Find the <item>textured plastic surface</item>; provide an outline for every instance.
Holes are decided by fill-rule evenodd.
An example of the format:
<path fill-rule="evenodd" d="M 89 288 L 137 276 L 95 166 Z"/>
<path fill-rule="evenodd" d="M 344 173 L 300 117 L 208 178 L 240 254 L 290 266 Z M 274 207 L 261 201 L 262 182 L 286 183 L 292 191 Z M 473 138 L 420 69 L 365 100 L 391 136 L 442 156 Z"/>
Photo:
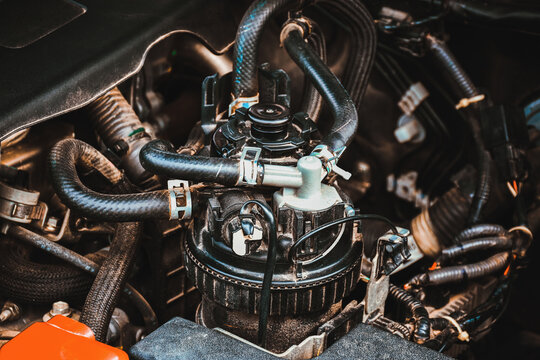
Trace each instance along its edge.
<path fill-rule="evenodd" d="M 185 360 L 189 359 L 208 360 L 225 360 L 229 359 L 244 360 L 255 360 L 278 359 L 272 355 L 219 332 L 211 330 L 184 319 L 174 318 L 130 349 L 130 360 Z M 448 358 L 441 354 L 413 343 L 374 327 L 361 324 L 334 344 L 316 359 L 324 360 L 360 359 L 427 360 L 443 360 Z"/>
<path fill-rule="evenodd" d="M 127 354 L 120 350 L 96 341 L 92 332 L 87 326 L 72 319 L 59 315 L 53 318 L 46 323 L 40 322 L 33 324 L 0 349 L 0 360 L 18 360 L 25 359 L 58 360 L 128 360 Z"/>

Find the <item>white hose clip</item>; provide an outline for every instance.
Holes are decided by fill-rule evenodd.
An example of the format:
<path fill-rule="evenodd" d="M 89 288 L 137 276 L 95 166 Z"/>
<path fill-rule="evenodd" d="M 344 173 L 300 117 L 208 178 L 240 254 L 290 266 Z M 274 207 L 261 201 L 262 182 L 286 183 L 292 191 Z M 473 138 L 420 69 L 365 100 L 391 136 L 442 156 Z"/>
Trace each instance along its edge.
<path fill-rule="evenodd" d="M 169 202 L 170 220 L 177 220 L 190 219 L 192 214 L 192 203 L 191 194 L 188 181 L 180 180 L 168 180 Z M 180 218 L 180 213 L 184 214 Z"/>
<path fill-rule="evenodd" d="M 240 159 L 240 183 L 244 183 L 248 185 L 256 185 L 258 177 L 259 169 L 259 165 L 258 161 L 261 153 L 261 149 L 257 147 L 250 147 L 246 146 L 243 149 Z"/>

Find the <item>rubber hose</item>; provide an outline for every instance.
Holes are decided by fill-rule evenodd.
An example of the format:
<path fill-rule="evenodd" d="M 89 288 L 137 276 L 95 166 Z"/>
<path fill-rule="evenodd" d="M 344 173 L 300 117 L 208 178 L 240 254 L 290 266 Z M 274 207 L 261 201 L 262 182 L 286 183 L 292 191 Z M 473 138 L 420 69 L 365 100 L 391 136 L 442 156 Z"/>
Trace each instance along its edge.
<path fill-rule="evenodd" d="M 149 219 L 166 219 L 170 218 L 169 207 L 169 191 L 163 190 L 133 194 L 103 194 L 95 192 L 83 185 L 77 174 L 76 165 L 82 166 L 88 169 L 95 169 L 114 185 L 122 186 L 123 178 L 122 173 L 104 156 L 90 145 L 75 139 L 65 139 L 56 144 L 52 149 L 49 158 L 49 168 L 53 185 L 58 195 L 65 205 L 80 214 L 91 218 L 110 222 L 144 220 Z"/>
<path fill-rule="evenodd" d="M 389 293 L 394 299 L 405 306 L 410 312 L 415 321 L 415 328 L 413 334 L 413 340 L 417 343 L 421 344 L 430 339 L 430 334 L 431 324 L 427 310 L 420 301 L 404 290 L 390 283 Z"/>
<path fill-rule="evenodd" d="M 136 184 L 141 184 L 153 176 L 143 168 L 139 161 L 139 150 L 151 139 L 145 131 L 144 126 L 131 106 L 120 92 L 118 88 L 113 88 L 104 95 L 91 103 L 87 107 L 93 120 L 96 131 L 106 146 L 116 152 L 121 157 L 120 167 L 125 170 L 127 177 Z M 116 147 L 121 148 L 116 151 Z"/>
<path fill-rule="evenodd" d="M 174 178 L 199 182 L 213 182 L 225 185 L 235 185 L 239 183 L 240 179 L 240 161 L 233 159 L 216 158 L 196 156 L 176 153 L 173 146 L 169 142 L 162 140 L 153 140 L 141 149 L 140 156 L 141 163 L 145 169 L 155 174 Z"/>
<path fill-rule="evenodd" d="M 91 285 L 91 280 L 98 272 L 101 265 L 91 260 L 91 258 L 100 259 L 100 264 L 104 257 L 101 253 L 91 254 L 86 257 L 79 254 L 61 245 L 18 225 L 12 225 L 8 227 L 7 235 L 24 242 L 60 259 L 89 274 L 94 275 L 88 281 L 88 285 L 81 299 L 82 300 L 87 293 Z M 157 317 L 151 306 L 141 294 L 134 288 L 130 284 L 126 284 L 124 291 L 126 295 L 141 314 L 147 330 L 150 331 L 154 330 L 158 324 Z"/>
<path fill-rule="evenodd" d="M 47 264 L 31 260 L 29 248 L 3 238 L 0 252 L 1 256 L 0 265 L 0 290 L 7 298 L 11 298 L 24 303 L 35 304 L 49 304 L 60 300 L 77 303 L 82 303 L 92 284 L 92 276 L 73 266 L 66 264 Z M 90 258 L 97 260 L 99 255 L 90 254 Z"/>
<path fill-rule="evenodd" d="M 82 310 L 80 321 L 90 327 L 95 335 L 97 341 L 105 342 L 109 324 L 115 307 L 120 297 L 121 292 L 127 280 L 141 234 L 142 227 L 142 223 L 118 223 L 115 234 L 111 243 L 108 256 L 103 263 L 98 272 L 86 300 Z"/>
<path fill-rule="evenodd" d="M 428 210 L 431 221 L 433 225 L 433 230 L 440 242 L 445 246 L 452 244 L 452 239 L 458 230 L 464 228 L 466 224 L 466 220 L 470 205 L 470 199 L 463 195 L 461 191 L 457 188 L 453 188 L 439 198 Z"/>
<path fill-rule="evenodd" d="M 311 81 L 306 80 L 304 83 L 303 99 L 301 107 L 301 111 L 308 114 L 311 120 L 317 123 L 322 110 L 323 99 Z M 319 56 L 324 63 L 326 63 L 326 45 L 324 36 L 317 25 L 312 27 L 317 30 L 311 33 L 306 40 L 307 42 Z"/>
<path fill-rule="evenodd" d="M 464 255 L 468 253 L 480 250 L 497 249 L 507 249 L 512 247 L 513 242 L 511 238 L 507 236 L 501 236 L 497 237 L 490 237 L 480 238 L 463 241 L 458 245 L 453 246 L 442 250 L 440 262 L 446 262 Z"/>
<path fill-rule="evenodd" d="M 335 154 L 340 154 L 343 150 L 352 140 L 356 132 L 358 125 L 358 117 L 355 105 L 348 93 L 336 77 L 330 70 L 313 51 L 304 40 L 301 32 L 297 30 L 293 30 L 288 32 L 284 42 L 285 47 L 289 55 L 315 86 L 329 107 L 334 121 L 329 133 L 321 140 L 321 145 L 326 146 Z"/>
<path fill-rule="evenodd" d="M 258 94 L 257 69 L 257 55 L 261 37 L 265 26 L 274 14 L 287 10 L 301 4 L 302 0 L 256 0 L 250 6 L 245 13 L 240 23 L 236 36 L 233 59 L 232 89 L 233 97 L 236 99 L 240 97 L 253 97 Z"/>
<path fill-rule="evenodd" d="M 507 232 L 503 226 L 496 224 L 478 224 L 467 228 L 457 235 L 456 234 L 455 241 L 456 243 L 460 243 L 464 241 L 480 237 L 493 236 L 499 236 L 504 234 Z"/>
<path fill-rule="evenodd" d="M 323 5 L 327 4 L 326 8 L 331 13 L 339 20 L 344 23 L 351 35 L 350 51 L 345 69 L 342 83 L 349 93 L 355 104 L 359 108 L 365 92 L 367 88 L 372 67 L 374 62 L 376 51 L 377 33 L 373 19 L 369 11 L 360 0 L 318 0 L 315 2 Z"/>
<path fill-rule="evenodd" d="M 409 282 L 409 284 L 417 286 L 425 286 L 438 285 L 478 278 L 494 273 L 503 269 L 506 265 L 510 255 L 506 252 L 496 254 L 485 260 L 476 263 L 464 265 L 453 266 L 431 271 L 426 273 L 415 275 Z"/>

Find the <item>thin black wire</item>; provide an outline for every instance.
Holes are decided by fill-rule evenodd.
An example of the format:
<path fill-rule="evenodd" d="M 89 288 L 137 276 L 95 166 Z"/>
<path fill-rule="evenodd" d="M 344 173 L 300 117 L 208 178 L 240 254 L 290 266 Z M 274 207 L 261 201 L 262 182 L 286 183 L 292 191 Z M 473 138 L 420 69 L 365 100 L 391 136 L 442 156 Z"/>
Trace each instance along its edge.
<path fill-rule="evenodd" d="M 248 205 L 256 205 L 261 209 L 269 228 L 269 236 L 267 257 L 260 299 L 258 333 L 258 342 L 262 348 L 266 348 L 266 340 L 268 317 L 270 312 L 271 298 L 271 285 L 276 263 L 277 253 L 277 234 L 275 218 L 272 211 L 267 204 L 264 203 L 257 200 L 249 200 L 243 204 L 239 214 L 243 215 L 248 214 Z"/>
<path fill-rule="evenodd" d="M 289 261 L 294 263 L 296 259 L 296 253 L 299 247 L 303 245 L 306 241 L 308 239 L 320 232 L 334 226 L 344 223 L 352 221 L 363 220 L 375 220 L 384 222 L 388 224 L 394 234 L 405 239 L 408 236 L 400 234 L 393 222 L 387 218 L 383 216 L 374 214 L 362 214 L 360 215 L 356 215 L 339 219 L 326 223 L 305 234 L 294 243 L 289 251 L 288 257 Z"/>
<path fill-rule="evenodd" d="M 439 13 L 441 14 L 434 15 L 418 20 L 407 23 L 398 24 L 390 25 L 382 25 L 381 28 L 386 31 L 402 29 L 410 28 L 416 26 L 422 25 L 431 22 L 441 19 L 444 15 L 443 13 Z"/>

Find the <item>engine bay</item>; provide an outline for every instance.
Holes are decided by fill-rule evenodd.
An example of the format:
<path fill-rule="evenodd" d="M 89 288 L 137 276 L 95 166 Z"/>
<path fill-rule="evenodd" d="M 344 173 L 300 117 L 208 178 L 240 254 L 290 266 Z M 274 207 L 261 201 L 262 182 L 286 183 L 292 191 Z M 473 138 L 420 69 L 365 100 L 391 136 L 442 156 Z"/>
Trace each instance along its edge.
<path fill-rule="evenodd" d="M 263 0 L 49 1 L 0 1 L 0 89 L 0 360 L 44 358 L 49 359 L 350 359 L 536 358 L 540 350 L 540 314 L 537 308 L 538 245 L 534 241 L 540 229 L 540 72 L 536 50 L 540 43 L 540 6 L 533 1 L 419 0 Z"/>

